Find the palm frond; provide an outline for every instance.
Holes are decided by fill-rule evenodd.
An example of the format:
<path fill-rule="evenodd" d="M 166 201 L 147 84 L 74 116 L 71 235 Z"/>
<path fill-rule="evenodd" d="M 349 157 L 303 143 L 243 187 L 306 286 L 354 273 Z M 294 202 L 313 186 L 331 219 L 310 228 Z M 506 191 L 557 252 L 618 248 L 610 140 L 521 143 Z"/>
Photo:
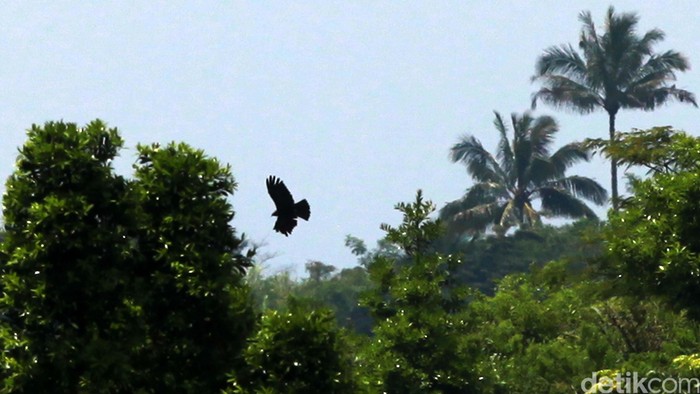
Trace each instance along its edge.
<path fill-rule="evenodd" d="M 500 163 L 501 167 L 505 174 L 508 174 L 509 178 L 513 171 L 514 161 L 513 153 L 507 133 L 508 133 L 508 127 L 503 120 L 502 116 L 496 111 L 494 111 L 495 117 L 494 122 L 493 122 L 500 135 L 498 147 L 497 157 Z"/>
<path fill-rule="evenodd" d="M 474 206 L 473 204 L 469 204 L 465 202 L 465 197 L 447 203 L 440 209 L 439 214 L 440 219 L 448 222 L 452 220 L 460 213 Z"/>
<path fill-rule="evenodd" d="M 494 224 L 501 215 L 503 208 L 505 204 L 500 201 L 493 201 L 489 203 L 480 204 L 466 209 L 462 209 L 464 205 L 464 199 L 454 201 L 445 205 L 440 214 L 444 219 L 446 223 L 453 231 L 473 233 L 484 232 L 489 226 Z"/>
<path fill-rule="evenodd" d="M 675 71 L 686 71 L 689 67 L 689 61 L 681 54 L 674 51 L 667 51 L 659 55 L 651 55 L 644 64 L 634 69 L 634 74 L 631 75 L 629 81 L 625 87 L 627 89 L 632 89 L 638 86 L 645 86 L 649 88 L 654 88 L 663 86 L 667 83 L 676 79 Z"/>
<path fill-rule="evenodd" d="M 645 54 L 645 48 L 639 46 L 640 41 L 635 32 L 639 19 L 637 15 L 633 13 L 614 14 L 614 9 L 609 9 L 606 19 L 605 28 L 605 32 L 602 38 L 601 43 L 606 56 L 609 69 L 607 74 L 612 74 L 611 76 L 619 77 L 619 71 L 628 68 L 635 68 L 641 66 L 641 59 Z"/>
<path fill-rule="evenodd" d="M 639 16 L 635 13 L 622 13 L 616 14 L 612 6 L 608 8 L 605 20 L 605 36 L 610 41 L 622 41 L 634 36 L 636 27 L 639 21 Z"/>
<path fill-rule="evenodd" d="M 608 197 L 607 192 L 599 183 L 590 178 L 579 176 L 570 176 L 547 183 L 542 189 L 554 189 L 563 191 L 575 198 L 582 198 L 590 201 L 598 205 L 602 205 L 606 202 Z"/>
<path fill-rule="evenodd" d="M 688 91 L 676 88 L 674 84 L 668 87 L 667 83 L 676 79 L 674 70 L 684 71 L 690 68 L 687 59 L 679 53 L 672 51 L 667 51 L 660 55 L 651 56 L 644 65 L 640 67 L 624 93 L 625 102 L 622 103 L 624 107 L 639 108 L 646 110 L 651 110 L 666 103 L 672 99 L 689 103 L 697 107 L 697 103 L 694 94 Z"/>
<path fill-rule="evenodd" d="M 489 182 L 483 182 L 476 184 L 469 188 L 463 197 L 459 199 L 446 204 L 440 211 L 440 218 L 444 220 L 451 220 L 456 216 L 464 212 L 479 206 L 490 204 L 494 202 L 503 201 L 509 198 L 508 190 L 501 184 Z"/>
<path fill-rule="evenodd" d="M 468 217 L 458 208 L 461 204 L 460 199 L 447 204 L 441 209 L 440 216 L 452 233 L 465 233 L 474 234 L 484 232 L 491 220 L 479 217 Z"/>
<path fill-rule="evenodd" d="M 543 87 L 532 96 L 532 108 L 535 108 L 537 101 L 541 101 L 552 106 L 571 110 L 585 114 L 589 113 L 603 106 L 603 99 L 596 91 L 591 89 L 585 85 L 578 83 L 563 76 L 555 75 L 548 75 L 541 78 Z"/>
<path fill-rule="evenodd" d="M 513 127 L 514 137 L 513 142 L 514 168 L 511 175 L 515 188 L 524 188 L 528 182 L 528 172 L 533 156 L 533 147 L 530 133 L 533 120 L 532 116 L 527 112 L 521 116 L 516 113 L 511 113 L 511 120 Z"/>
<path fill-rule="evenodd" d="M 640 104 L 639 108 L 648 111 L 654 110 L 657 107 L 665 104 L 674 99 L 683 103 L 689 103 L 696 107 L 698 106 L 695 95 L 687 90 L 677 88 L 673 85 L 668 87 L 662 87 L 650 90 L 645 90 L 642 88 L 635 90 L 631 96 L 636 97 Z"/>
<path fill-rule="evenodd" d="M 508 227 L 534 225 L 540 221 L 540 213 L 531 205 L 535 198 L 549 199 L 542 205 L 549 214 L 561 214 L 565 216 L 591 216 L 591 212 L 579 198 L 602 204 L 607 200 L 607 191 L 596 182 L 588 178 L 576 176 L 565 177 L 566 170 L 574 163 L 588 160 L 590 156 L 587 146 L 581 143 L 571 143 L 560 148 L 553 154 L 548 153 L 558 128 L 555 120 L 548 116 L 533 117 L 528 111 L 522 114 L 512 113 L 510 119 L 512 125 L 508 125 L 500 114 L 494 110 L 495 116 L 494 124 L 501 137 L 497 156 L 499 160 L 485 150 L 479 141 L 472 136 L 466 136 L 452 148 L 451 157 L 454 162 L 463 162 L 477 182 L 461 199 L 448 203 L 440 212 L 440 217 L 457 231 L 482 231 L 490 226 L 495 231 L 504 232 Z M 508 134 L 512 127 L 513 139 L 508 141 Z M 509 173 L 504 172 L 503 168 L 509 168 Z M 558 206 L 560 202 L 567 204 L 562 207 Z"/>
<path fill-rule="evenodd" d="M 487 204 L 496 201 L 509 199 L 509 193 L 503 184 L 488 182 L 482 182 L 476 184 L 469 188 L 461 200 L 460 210 L 464 211 L 480 205 Z"/>
<path fill-rule="evenodd" d="M 581 143 L 570 143 L 560 148 L 552 155 L 548 157 L 537 156 L 532 159 L 527 177 L 533 186 L 540 186 L 546 183 L 565 177 L 566 172 L 572 165 L 582 161 L 589 161 L 590 155 L 586 147 Z"/>
<path fill-rule="evenodd" d="M 464 136 L 460 141 L 451 148 L 451 160 L 454 162 L 461 162 L 466 165 L 468 173 L 478 182 L 502 182 L 503 178 L 503 171 L 494 157 L 489 152 L 485 150 L 480 141 L 473 136 Z"/>
<path fill-rule="evenodd" d="M 581 84 L 585 84 L 587 76 L 587 72 L 586 65 L 584 61 L 571 45 L 563 45 L 558 47 L 551 47 L 545 50 L 543 54 L 537 59 L 535 76 L 531 77 L 533 81 L 543 76 L 555 74 L 565 76 L 575 82 Z"/>
<path fill-rule="evenodd" d="M 493 202 L 479 205 L 471 208 L 455 216 L 455 219 L 459 220 L 462 219 L 468 219 L 482 221 L 494 222 L 494 217 L 500 217 L 504 203 L 499 201 L 495 201 Z"/>
<path fill-rule="evenodd" d="M 551 155 L 550 160 L 555 170 L 554 172 L 558 178 L 565 175 L 566 170 L 573 165 L 582 161 L 587 162 L 590 160 L 590 154 L 587 148 L 581 142 L 573 142 L 565 145 L 558 149 L 555 153 Z"/>
<path fill-rule="evenodd" d="M 491 223 L 487 218 L 473 217 L 475 218 L 457 218 L 445 223 L 450 234 L 467 234 L 475 236 L 485 232 Z"/>
<path fill-rule="evenodd" d="M 590 11 L 582 11 L 578 17 L 579 20 L 583 25 L 581 33 L 582 38 L 585 37 L 591 40 L 597 40 L 597 34 L 595 24 L 593 21 Z"/>
<path fill-rule="evenodd" d="M 515 199 L 510 199 L 505 205 L 497 220 L 498 225 L 505 228 L 509 227 L 520 222 L 518 216 L 517 212 L 518 208 Z"/>
<path fill-rule="evenodd" d="M 530 139 L 531 141 L 533 154 L 539 156 L 544 157 L 549 156 L 549 147 L 552 143 L 554 139 L 554 135 L 559 131 L 559 127 L 556 121 L 553 117 L 544 115 L 536 118 L 532 123 L 530 131 Z"/>
<path fill-rule="evenodd" d="M 616 62 L 618 88 L 622 87 L 635 79 L 635 75 L 643 65 L 645 59 L 653 55 L 653 45 L 663 39 L 664 34 L 661 30 L 653 29 L 646 33 L 640 38 L 632 31 L 624 38 L 624 42 L 619 44 L 618 47 L 610 48 L 608 52 L 621 60 Z"/>
<path fill-rule="evenodd" d="M 669 71 L 665 69 L 650 69 L 645 67 L 639 69 L 635 75 L 631 77 L 630 81 L 623 87 L 624 98 L 633 97 L 636 92 L 652 91 L 657 88 L 667 86 L 667 83 L 676 79 L 675 73 L 669 73 Z"/>
<path fill-rule="evenodd" d="M 565 175 L 563 173 L 559 173 L 557 168 L 553 164 L 550 158 L 544 157 L 534 157 L 528 169 L 527 176 L 530 187 L 538 187 L 547 182 L 560 178 Z"/>
<path fill-rule="evenodd" d="M 577 218 L 584 217 L 594 219 L 598 216 L 583 202 L 565 191 L 554 188 L 543 188 L 538 191 L 541 200 L 542 210 L 542 214 L 546 216 L 563 216 L 573 218 Z"/>
<path fill-rule="evenodd" d="M 524 204 L 522 208 L 523 212 L 523 217 L 526 218 L 530 227 L 536 226 L 541 224 L 541 215 L 533 208 L 532 204 L 528 202 Z"/>
<path fill-rule="evenodd" d="M 590 13 L 591 12 L 585 11 L 579 15 L 579 19 L 583 24 L 580 35 L 579 42 L 579 48 L 583 53 L 585 59 L 587 72 L 584 85 L 595 91 L 601 90 L 605 85 L 606 65 L 603 47 Z"/>
<path fill-rule="evenodd" d="M 665 39 L 665 34 L 662 30 L 654 28 L 654 29 L 647 31 L 638 43 L 641 52 L 642 48 L 647 55 L 652 55 L 652 49 L 655 44 L 659 43 Z"/>
<path fill-rule="evenodd" d="M 668 50 L 660 54 L 652 55 L 651 54 L 645 64 L 651 65 L 658 69 L 676 70 L 679 71 L 684 72 L 690 69 L 690 63 L 686 56 L 676 51 Z"/>

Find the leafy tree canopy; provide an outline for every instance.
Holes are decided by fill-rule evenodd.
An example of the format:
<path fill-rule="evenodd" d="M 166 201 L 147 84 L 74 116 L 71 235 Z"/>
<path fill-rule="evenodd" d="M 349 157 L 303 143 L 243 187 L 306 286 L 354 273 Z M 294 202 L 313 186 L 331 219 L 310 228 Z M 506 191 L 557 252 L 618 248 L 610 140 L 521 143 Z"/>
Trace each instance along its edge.
<path fill-rule="evenodd" d="M 663 295 L 677 308 L 686 308 L 692 317 L 700 319 L 700 309 L 697 302 L 700 296 L 700 245 L 697 235 L 700 230 L 700 213 L 697 202 L 700 198 L 700 140 L 681 133 L 671 133 L 669 128 L 640 131 L 621 141 L 619 146 L 616 142 L 608 146 L 610 152 L 633 164 L 642 164 L 654 171 L 649 179 L 633 179 L 631 185 L 634 194 L 625 202 L 624 211 L 611 215 L 608 233 L 610 274 L 619 273 L 619 279 L 635 293 Z M 655 147 L 647 146 L 652 152 L 642 154 L 634 148 L 627 153 L 616 149 L 623 144 L 644 144 L 660 135 L 667 139 L 668 143 Z"/>
<path fill-rule="evenodd" d="M 268 310 L 262 317 L 259 330 L 251 337 L 244 353 L 247 366 L 234 373 L 230 380 L 233 387 L 227 392 L 236 393 L 356 393 L 354 378 L 349 358 L 350 353 L 344 346 L 342 335 L 336 325 L 332 313 L 324 309 L 313 309 L 304 303 L 292 300 L 287 310 L 283 311 Z"/>
<path fill-rule="evenodd" d="M 471 292 L 453 280 L 453 272 L 460 262 L 455 256 L 448 255 L 444 256 L 434 251 L 431 245 L 443 231 L 441 224 L 427 217 L 436 209 L 431 202 L 423 200 L 422 192 L 418 191 L 415 201 L 409 204 L 400 202 L 396 207 L 404 216 L 402 224 L 396 228 L 385 224 L 381 227 L 386 233 L 386 241 L 397 246 L 408 260 L 398 260 L 382 255 L 376 256 L 367 267 L 374 286 L 365 296 L 362 302 L 368 307 L 377 322 L 373 330 L 374 336 L 366 354 L 361 359 L 364 386 L 372 392 L 403 393 L 421 393 L 428 392 L 461 393 L 478 392 L 478 381 L 471 373 L 469 351 L 460 340 L 460 334 L 467 328 L 467 319 L 463 314 Z"/>
<path fill-rule="evenodd" d="M 698 139 L 682 131 L 676 130 L 669 126 L 662 126 L 645 130 L 633 129 L 629 132 L 621 133 L 616 133 L 613 140 L 595 139 L 587 139 L 584 144 L 590 148 L 598 150 L 606 156 L 615 158 L 619 164 L 630 167 L 637 166 L 648 169 L 648 174 L 667 173 L 673 173 L 692 170 L 700 167 L 700 143 Z"/>
<path fill-rule="evenodd" d="M 3 321 L 0 332 L 3 392 L 33 393 L 120 392 L 214 392 L 225 387 L 227 373 L 238 364 L 244 338 L 252 327 L 253 317 L 242 277 L 251 260 L 242 254 L 244 243 L 229 224 L 234 212 L 227 199 L 236 187 L 230 169 L 185 144 L 139 146 L 135 180 L 115 175 L 111 163 L 124 143 L 117 130 L 96 119 L 83 128 L 71 123 L 53 122 L 32 126 L 18 156 L 15 171 L 7 182 L 7 192 L 3 200 L 6 236 L 2 246 L 1 272 L 3 292 L 0 304 Z"/>

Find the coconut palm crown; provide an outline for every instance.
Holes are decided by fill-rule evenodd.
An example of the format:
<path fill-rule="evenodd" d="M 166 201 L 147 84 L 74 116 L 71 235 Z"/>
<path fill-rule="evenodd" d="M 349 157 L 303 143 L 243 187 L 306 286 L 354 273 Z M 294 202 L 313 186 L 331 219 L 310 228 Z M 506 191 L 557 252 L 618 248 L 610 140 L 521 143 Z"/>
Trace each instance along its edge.
<path fill-rule="evenodd" d="M 537 61 L 535 74 L 532 79 L 541 82 L 542 86 L 532 97 L 532 109 L 540 101 L 586 114 L 602 108 L 609 116 L 609 140 L 614 140 L 616 115 L 620 109 L 638 109 L 649 111 L 672 100 L 691 104 L 697 107 L 695 96 L 690 92 L 669 84 L 676 79 L 676 72 L 689 70 L 689 64 L 686 58 L 678 52 L 670 50 L 662 53 L 654 53 L 653 46 L 665 39 L 664 31 L 653 29 L 640 36 L 635 32 L 639 18 L 633 13 L 616 14 L 613 7 L 609 7 L 606 15 L 603 34 L 599 34 L 589 11 L 582 12 L 578 18 L 583 23 L 579 43 L 580 55 L 570 44 L 547 48 Z M 618 208 L 617 162 L 613 159 L 611 163 L 611 187 L 613 208 Z"/>
<path fill-rule="evenodd" d="M 555 120 L 549 116 L 533 117 L 529 112 L 519 115 L 515 113 L 511 115 L 512 128 L 509 128 L 501 115 L 496 111 L 494 125 L 500 137 L 496 155 L 489 153 L 475 136 L 465 135 L 451 149 L 451 161 L 463 163 L 475 182 L 461 199 L 448 203 L 440 212 L 441 217 L 458 232 L 483 232 L 489 227 L 501 236 L 512 226 L 526 228 L 541 223 L 541 216 L 561 216 L 575 218 L 583 217 L 596 218 L 595 214 L 582 199 L 601 205 L 607 200 L 607 191 L 599 184 L 590 178 L 579 176 L 566 176 L 565 171 L 577 162 L 588 161 L 590 157 L 586 149 L 579 143 L 571 143 L 563 146 L 554 152 L 550 152 L 554 136 L 560 130 Z M 539 210 L 533 203 L 536 199 L 540 201 Z M 512 139 L 507 135 L 512 131 Z"/>

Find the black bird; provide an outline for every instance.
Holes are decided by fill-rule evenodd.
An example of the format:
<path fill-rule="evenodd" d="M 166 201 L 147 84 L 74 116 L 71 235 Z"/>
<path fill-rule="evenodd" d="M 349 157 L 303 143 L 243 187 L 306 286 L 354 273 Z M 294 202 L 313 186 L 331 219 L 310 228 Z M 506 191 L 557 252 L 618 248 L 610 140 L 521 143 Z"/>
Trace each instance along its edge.
<path fill-rule="evenodd" d="M 271 216 L 278 216 L 274 226 L 274 230 L 288 236 L 297 224 L 296 218 L 301 218 L 308 221 L 310 214 L 310 207 L 308 203 L 305 199 L 295 203 L 291 194 L 283 182 L 274 176 L 269 176 L 266 182 L 268 192 L 275 204 L 276 209 Z"/>

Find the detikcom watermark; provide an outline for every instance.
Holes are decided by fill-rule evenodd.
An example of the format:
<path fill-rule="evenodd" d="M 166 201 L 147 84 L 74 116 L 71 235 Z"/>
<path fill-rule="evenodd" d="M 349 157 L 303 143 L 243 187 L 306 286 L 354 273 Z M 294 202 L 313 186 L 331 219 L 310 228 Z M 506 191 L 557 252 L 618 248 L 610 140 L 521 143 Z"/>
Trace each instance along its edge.
<path fill-rule="evenodd" d="M 674 393 L 700 393 L 700 378 L 692 378 L 670 377 L 665 378 L 651 377 L 640 377 L 637 372 L 632 372 L 618 373 L 612 377 L 608 376 L 598 376 L 598 372 L 594 372 L 590 378 L 586 378 L 581 381 L 581 389 L 588 393 L 614 393 L 637 394 L 648 393 L 657 394 L 661 393 L 665 394 Z"/>

